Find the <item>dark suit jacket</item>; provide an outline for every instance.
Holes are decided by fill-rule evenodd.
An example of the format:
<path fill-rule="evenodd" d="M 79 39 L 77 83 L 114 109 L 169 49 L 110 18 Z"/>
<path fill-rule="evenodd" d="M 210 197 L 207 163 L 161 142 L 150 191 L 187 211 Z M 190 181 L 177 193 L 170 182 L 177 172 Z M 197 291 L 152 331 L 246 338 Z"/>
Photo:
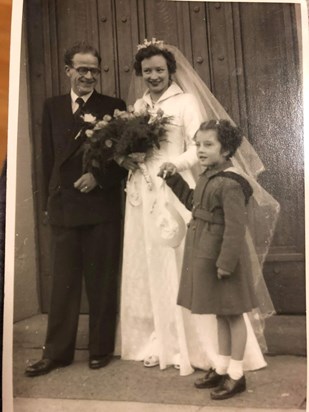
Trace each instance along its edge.
<path fill-rule="evenodd" d="M 42 184 L 43 209 L 48 211 L 49 223 L 56 225 L 68 227 L 101 223 L 105 221 L 119 220 L 121 213 L 121 201 L 120 182 L 127 174 L 126 170 L 118 166 L 116 162 L 112 161 L 108 163 L 107 169 L 103 174 L 99 169 L 94 173 L 99 186 L 86 194 L 74 188 L 73 183 L 83 175 L 82 163 L 83 153 L 82 147 L 85 137 L 75 138 L 82 125 L 77 124 L 72 113 L 70 94 L 50 98 L 45 101 L 42 126 L 42 163 L 43 171 Z M 101 119 L 106 114 L 112 115 L 115 109 L 125 110 L 126 106 L 122 100 L 100 94 L 94 91 L 84 106 L 84 111 L 93 114 L 97 119 Z"/>

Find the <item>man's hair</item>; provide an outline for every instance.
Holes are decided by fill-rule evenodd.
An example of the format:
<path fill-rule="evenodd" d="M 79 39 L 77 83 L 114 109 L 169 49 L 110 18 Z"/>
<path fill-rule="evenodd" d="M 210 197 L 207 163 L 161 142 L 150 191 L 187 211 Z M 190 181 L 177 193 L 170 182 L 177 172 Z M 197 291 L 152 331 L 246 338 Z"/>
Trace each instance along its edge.
<path fill-rule="evenodd" d="M 142 48 L 136 53 L 135 57 L 134 66 L 135 72 L 137 76 L 142 76 L 142 69 L 141 64 L 144 59 L 146 59 L 150 58 L 154 56 L 160 55 L 164 57 L 166 61 L 168 69 L 169 75 L 170 75 L 176 72 L 176 61 L 173 53 L 168 50 L 163 48 L 163 49 L 153 45 L 144 48 Z"/>
<path fill-rule="evenodd" d="M 242 144 L 243 134 L 240 128 L 231 124 L 229 120 L 208 120 L 210 121 L 203 122 L 195 134 L 195 139 L 198 132 L 200 131 L 215 130 L 217 133 L 217 138 L 221 145 L 223 151 L 228 151 L 227 159 L 233 156 L 240 145 Z"/>
<path fill-rule="evenodd" d="M 71 47 L 65 51 L 64 57 L 64 61 L 65 65 L 72 66 L 74 56 L 78 53 L 85 54 L 90 54 L 97 58 L 98 62 L 99 66 L 101 62 L 101 58 L 96 48 L 95 48 L 84 41 L 82 41 L 75 44 Z"/>

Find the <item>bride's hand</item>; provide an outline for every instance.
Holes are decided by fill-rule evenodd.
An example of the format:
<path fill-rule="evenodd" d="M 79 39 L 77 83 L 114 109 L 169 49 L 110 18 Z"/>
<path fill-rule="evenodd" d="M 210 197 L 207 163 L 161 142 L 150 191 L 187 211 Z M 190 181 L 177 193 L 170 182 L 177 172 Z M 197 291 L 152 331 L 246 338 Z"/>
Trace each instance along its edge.
<path fill-rule="evenodd" d="M 163 178 L 164 179 L 175 174 L 177 172 L 177 168 L 174 164 L 169 162 L 165 162 L 160 166 L 160 170 L 159 171 L 158 176 Z"/>
<path fill-rule="evenodd" d="M 128 170 L 128 171 L 132 171 L 132 172 L 138 169 L 139 167 L 137 163 L 129 157 L 125 157 L 123 161 L 121 162 L 121 166 Z"/>

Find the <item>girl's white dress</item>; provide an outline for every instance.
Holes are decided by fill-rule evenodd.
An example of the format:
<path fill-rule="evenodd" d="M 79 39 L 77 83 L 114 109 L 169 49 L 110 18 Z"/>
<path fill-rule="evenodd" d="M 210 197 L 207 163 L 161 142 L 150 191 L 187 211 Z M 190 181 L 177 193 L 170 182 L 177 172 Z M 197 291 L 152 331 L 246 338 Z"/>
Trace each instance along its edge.
<path fill-rule="evenodd" d="M 187 375 L 193 372 L 193 367 L 205 369 L 216 364 L 217 354 L 217 329 L 215 315 L 194 315 L 176 304 L 184 247 L 184 241 L 176 248 L 161 245 L 154 237 L 154 220 L 153 209 L 162 195 L 162 179 L 157 174 L 162 163 L 167 161 L 174 164 L 191 187 L 196 186 L 191 167 L 197 164 L 196 150 L 193 138 L 202 121 L 198 105 L 193 95 L 183 92 L 174 81 L 157 102 L 153 105 L 148 91 L 134 105 L 136 111 L 142 111 L 147 107 L 155 111 L 160 108 L 168 116 L 172 116 L 168 128 L 167 139 L 146 163 L 153 187 L 149 190 L 146 181 L 139 170 L 133 174 L 127 184 L 127 195 L 125 217 L 121 295 L 121 359 L 140 361 L 151 355 L 159 355 L 161 370 L 172 364 L 180 364 L 180 375 Z M 244 361 L 244 370 L 253 370 L 266 366 L 266 364 L 251 325 L 246 315 L 248 338 Z M 181 215 L 187 224 L 192 214 L 183 206 L 169 188 L 165 188 L 168 199 Z"/>

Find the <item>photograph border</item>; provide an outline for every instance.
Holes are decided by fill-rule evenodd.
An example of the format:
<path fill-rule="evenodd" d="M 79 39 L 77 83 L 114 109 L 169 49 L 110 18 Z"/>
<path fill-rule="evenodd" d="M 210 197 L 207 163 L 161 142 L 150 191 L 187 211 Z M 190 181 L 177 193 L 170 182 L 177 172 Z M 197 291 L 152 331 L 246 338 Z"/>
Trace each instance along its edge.
<path fill-rule="evenodd" d="M 13 370 L 12 366 L 13 350 L 13 313 L 14 291 L 15 253 L 15 226 L 16 204 L 16 181 L 17 151 L 19 91 L 19 79 L 20 75 L 22 23 L 23 11 L 23 0 L 13 0 L 12 9 L 10 54 L 9 97 L 8 138 L 7 153 L 8 161 L 7 178 L 6 237 L 5 248 L 4 303 L 3 336 L 3 371 L 2 375 L 3 383 L 2 387 L 3 399 L 2 409 L 6 412 L 13 412 Z M 309 136 L 309 61 L 308 46 L 309 42 L 308 27 L 308 0 L 289 1 L 245 0 L 221 0 L 221 2 L 232 3 L 283 3 L 300 4 L 302 27 L 302 61 L 303 81 L 304 141 L 305 173 L 305 205 L 308 205 L 309 187 L 309 164 L 308 160 L 309 146 L 307 136 Z M 305 206 L 305 234 L 309 233 L 308 211 Z M 306 246 L 305 256 L 308 257 L 309 242 L 305 242 Z M 306 274 L 309 263 L 306 257 L 305 262 Z M 306 297 L 308 297 L 308 286 L 306 281 Z M 171 1 L 181 1 L 186 2 L 191 0 L 167 0 Z M 306 322 L 309 331 L 309 322 L 307 317 Z M 207 0 L 206 2 L 215 2 L 215 0 Z M 204 0 L 195 0 L 196 1 L 205 2 Z M 309 346 L 307 338 L 307 351 Z M 307 378 L 309 376 L 307 367 Z"/>

